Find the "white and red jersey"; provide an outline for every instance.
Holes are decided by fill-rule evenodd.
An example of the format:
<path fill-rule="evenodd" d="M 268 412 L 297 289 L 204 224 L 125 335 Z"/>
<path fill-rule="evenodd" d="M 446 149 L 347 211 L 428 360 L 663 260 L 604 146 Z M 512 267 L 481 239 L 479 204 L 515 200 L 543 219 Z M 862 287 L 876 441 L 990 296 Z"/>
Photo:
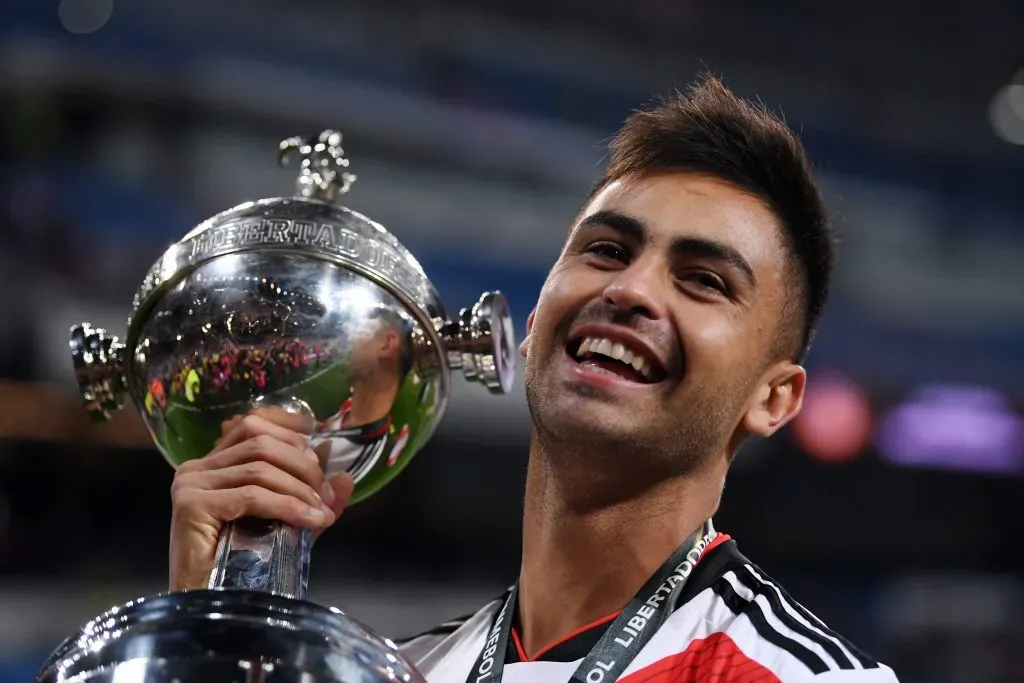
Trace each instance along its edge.
<path fill-rule="evenodd" d="M 312 448 L 325 458 L 325 469 L 329 472 L 348 472 L 357 481 L 377 463 L 384 451 L 391 422 L 390 414 L 370 424 L 352 428 L 347 424 L 352 407 L 352 399 L 349 398 L 342 404 L 337 413 L 317 424 L 316 430 L 310 440 Z"/>
<path fill-rule="evenodd" d="M 893 670 L 869 657 L 831 629 L 792 598 L 779 585 L 737 551 L 736 543 L 721 533 L 703 554 L 684 589 L 683 601 L 648 642 L 618 679 L 622 683 L 760 683 L 813 681 L 817 683 L 897 683 Z M 397 644 L 430 683 L 466 683 L 506 597 L 499 597 L 474 613 Z M 575 632 L 527 659 L 514 626 L 507 651 L 502 683 L 568 683 L 578 666 L 619 614 L 613 614 Z"/>

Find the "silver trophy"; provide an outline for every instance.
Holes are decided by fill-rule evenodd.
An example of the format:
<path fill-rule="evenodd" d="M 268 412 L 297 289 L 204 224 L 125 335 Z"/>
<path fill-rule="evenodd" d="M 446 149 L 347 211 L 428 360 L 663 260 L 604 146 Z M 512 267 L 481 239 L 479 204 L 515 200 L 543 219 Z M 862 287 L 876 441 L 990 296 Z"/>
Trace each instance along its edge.
<path fill-rule="evenodd" d="M 280 143 L 280 163 L 295 153 L 301 161 L 295 196 L 247 202 L 206 220 L 169 248 L 150 269 L 135 297 L 124 343 L 87 323 L 72 328 L 70 345 L 78 383 L 88 411 L 100 421 L 121 408 L 125 395 L 132 398 L 159 450 L 173 467 L 206 454 L 241 415 L 258 412 L 306 433 L 327 474 L 348 471 L 357 483 L 351 502 L 361 501 L 390 482 L 432 435 L 446 407 L 452 370 L 498 394 L 508 392 L 514 376 L 513 330 L 507 302 L 500 292 L 486 293 L 452 320 L 417 260 L 381 225 L 333 202 L 353 183 L 338 132 L 328 130 L 311 139 L 291 138 Z M 341 612 L 305 601 L 312 532 L 268 520 L 244 519 L 228 526 L 220 539 L 208 589 L 165 594 L 128 603 L 94 619 L 53 653 L 36 678 L 41 682 L 327 682 L 364 683 L 423 680 L 390 642 Z"/>

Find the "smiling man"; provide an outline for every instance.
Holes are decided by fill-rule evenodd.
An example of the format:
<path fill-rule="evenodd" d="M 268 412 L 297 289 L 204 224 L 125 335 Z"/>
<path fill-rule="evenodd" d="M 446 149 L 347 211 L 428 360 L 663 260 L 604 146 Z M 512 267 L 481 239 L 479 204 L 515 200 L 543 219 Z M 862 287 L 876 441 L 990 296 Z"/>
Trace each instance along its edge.
<path fill-rule="evenodd" d="M 609 166 L 577 218 L 530 315 L 523 345 L 528 403 L 534 423 L 527 479 L 521 570 L 513 589 L 476 612 L 400 644 L 430 683 L 760 682 L 765 681 L 892 682 L 896 675 L 828 628 L 740 552 L 735 542 L 710 522 L 718 506 L 730 463 L 747 437 L 769 437 L 799 412 L 805 387 L 804 361 L 825 303 L 833 256 L 824 206 L 798 139 L 771 113 L 736 98 L 717 80 L 708 78 L 674 98 L 630 117 L 611 145 Z M 173 588 L 202 587 L 211 567 L 217 536 L 224 522 L 248 514 L 321 528 L 331 524 L 352 491 L 350 479 L 324 482 L 301 438 L 256 417 L 237 427 L 209 457 L 180 468 L 175 479 L 170 578 Z M 258 472 L 245 465 L 256 460 L 269 464 Z"/>

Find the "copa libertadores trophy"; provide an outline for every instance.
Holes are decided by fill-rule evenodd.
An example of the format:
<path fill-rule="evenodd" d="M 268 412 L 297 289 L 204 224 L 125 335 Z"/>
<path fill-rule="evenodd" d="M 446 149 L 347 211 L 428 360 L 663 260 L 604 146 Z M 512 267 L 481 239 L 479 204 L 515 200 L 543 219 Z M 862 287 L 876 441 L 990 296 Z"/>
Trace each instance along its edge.
<path fill-rule="evenodd" d="M 334 202 L 353 182 L 338 133 L 328 130 L 313 138 L 284 140 L 279 147 L 282 164 L 294 153 L 301 160 L 295 196 L 251 201 L 211 217 L 169 248 L 150 269 L 134 299 L 124 342 L 84 323 L 71 329 L 71 349 L 80 388 L 88 411 L 104 420 L 130 396 L 159 450 L 173 467 L 206 454 L 239 417 L 253 412 L 306 433 L 327 474 L 348 471 L 357 482 L 352 502 L 368 497 L 392 480 L 431 436 L 445 410 L 454 369 L 496 393 L 508 392 L 514 373 L 512 325 L 505 298 L 498 292 L 486 293 L 452 320 L 417 260 L 384 227 Z M 335 683 L 419 682 L 423 679 L 390 642 L 342 612 L 305 601 L 312 533 L 268 520 L 243 519 L 228 526 L 220 539 L 208 589 L 164 594 L 131 602 L 96 618 L 56 649 L 38 675 L 39 682 L 145 683 Z"/>

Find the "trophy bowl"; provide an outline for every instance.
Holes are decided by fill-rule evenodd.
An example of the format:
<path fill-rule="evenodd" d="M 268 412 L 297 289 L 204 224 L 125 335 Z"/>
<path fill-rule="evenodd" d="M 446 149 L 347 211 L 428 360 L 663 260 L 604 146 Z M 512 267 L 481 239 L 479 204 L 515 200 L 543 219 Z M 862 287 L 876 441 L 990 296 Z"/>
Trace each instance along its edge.
<path fill-rule="evenodd" d="M 200 590 L 141 599 L 112 609 L 89 622 L 76 636 L 68 639 L 53 653 L 36 680 L 86 683 L 319 683 L 323 681 L 353 683 L 425 683 L 421 675 L 406 661 L 393 643 L 336 609 L 262 592 L 234 590 Z"/>
<path fill-rule="evenodd" d="M 280 143 L 281 162 L 294 152 L 302 158 L 295 195 L 247 202 L 209 218 L 168 249 L 150 269 L 135 296 L 124 341 L 84 322 L 72 328 L 70 346 L 77 380 L 87 411 L 101 421 L 132 399 L 159 451 L 173 467 L 208 454 L 229 428 L 249 413 L 263 414 L 306 434 L 327 475 L 347 471 L 356 482 L 352 503 L 365 499 L 394 479 L 432 435 L 445 411 L 453 370 L 499 394 L 509 391 L 514 375 L 514 338 L 508 306 L 501 292 L 487 292 L 452 319 L 417 260 L 383 226 L 334 202 L 353 182 L 337 131 L 328 130 L 313 138 L 291 138 Z M 55 651 L 38 675 L 38 681 L 330 681 L 411 680 L 419 676 L 390 643 L 338 611 L 305 602 L 312 532 L 269 520 L 243 519 L 228 525 L 221 536 L 207 590 L 181 592 L 134 601 L 93 620 Z"/>

